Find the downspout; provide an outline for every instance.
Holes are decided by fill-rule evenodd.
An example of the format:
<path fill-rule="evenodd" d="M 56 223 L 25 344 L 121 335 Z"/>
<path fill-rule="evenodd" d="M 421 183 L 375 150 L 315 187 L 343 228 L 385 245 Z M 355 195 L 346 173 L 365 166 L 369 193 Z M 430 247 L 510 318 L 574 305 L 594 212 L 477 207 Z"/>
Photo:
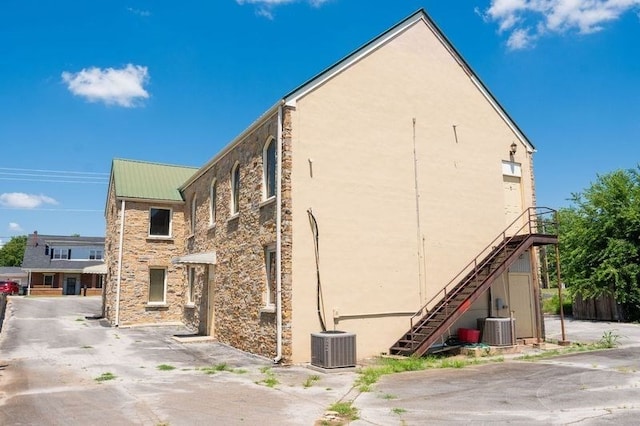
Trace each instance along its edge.
<path fill-rule="evenodd" d="M 27 296 L 30 296 L 31 286 L 32 275 L 31 274 L 31 270 L 29 270 L 28 273 L 28 283 L 27 292 Z"/>
<path fill-rule="evenodd" d="M 121 203 L 120 228 L 119 242 L 118 259 L 117 285 L 116 290 L 115 322 L 115 326 L 118 327 L 119 325 L 119 306 L 120 302 L 121 280 L 122 270 L 123 248 L 124 227 L 125 211 L 125 200 L 123 199 Z"/>
<path fill-rule="evenodd" d="M 282 239 L 281 235 L 282 223 L 282 153 L 283 138 L 282 131 L 283 108 L 282 103 L 278 106 L 277 123 L 277 133 L 276 137 L 277 143 L 277 168 L 276 172 L 277 176 L 276 195 L 276 300 L 276 356 L 272 362 L 279 363 L 283 357 L 282 352 L 282 280 L 281 276 L 282 272 Z"/>

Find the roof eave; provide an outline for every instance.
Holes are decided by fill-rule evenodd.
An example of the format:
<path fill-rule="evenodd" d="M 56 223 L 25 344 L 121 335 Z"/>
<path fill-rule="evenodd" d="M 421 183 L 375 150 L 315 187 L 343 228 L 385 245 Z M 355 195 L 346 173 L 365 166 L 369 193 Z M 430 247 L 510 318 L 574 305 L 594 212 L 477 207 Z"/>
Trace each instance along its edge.
<path fill-rule="evenodd" d="M 260 116 L 248 127 L 221 150 L 196 172 L 185 182 L 177 189 L 181 192 L 204 174 L 224 156 L 234 148 L 247 137 L 250 133 L 267 120 L 277 113 L 278 109 L 284 104 L 284 100 L 280 100 L 276 103 Z"/>

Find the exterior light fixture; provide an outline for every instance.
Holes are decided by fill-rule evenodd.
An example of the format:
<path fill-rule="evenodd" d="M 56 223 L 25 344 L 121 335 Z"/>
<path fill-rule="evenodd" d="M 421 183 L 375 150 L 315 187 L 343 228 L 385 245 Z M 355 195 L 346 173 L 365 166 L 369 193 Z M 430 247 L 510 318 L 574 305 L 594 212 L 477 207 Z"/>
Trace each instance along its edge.
<path fill-rule="evenodd" d="M 514 156 L 517 150 L 517 146 L 515 142 L 511 142 L 513 143 L 510 146 L 510 150 L 509 152 L 511 156 Z"/>

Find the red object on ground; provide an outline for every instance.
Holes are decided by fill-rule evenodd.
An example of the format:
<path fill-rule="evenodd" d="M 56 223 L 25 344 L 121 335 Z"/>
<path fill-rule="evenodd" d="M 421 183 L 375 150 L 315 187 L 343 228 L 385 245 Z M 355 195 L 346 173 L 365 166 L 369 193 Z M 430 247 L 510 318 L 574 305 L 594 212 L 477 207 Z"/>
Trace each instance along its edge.
<path fill-rule="evenodd" d="M 480 331 L 475 329 L 459 328 L 458 331 L 458 340 L 463 343 L 478 343 L 480 339 Z"/>

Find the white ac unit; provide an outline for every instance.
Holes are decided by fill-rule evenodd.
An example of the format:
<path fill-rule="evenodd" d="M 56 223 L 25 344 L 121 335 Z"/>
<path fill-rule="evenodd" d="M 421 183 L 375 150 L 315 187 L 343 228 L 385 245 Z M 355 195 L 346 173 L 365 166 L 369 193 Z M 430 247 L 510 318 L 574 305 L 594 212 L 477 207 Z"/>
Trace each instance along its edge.
<path fill-rule="evenodd" d="M 340 331 L 327 331 L 311 334 L 311 364 L 318 367 L 330 369 L 331 368 L 354 367 L 356 364 L 356 335 L 352 333 Z"/>
<path fill-rule="evenodd" d="M 515 324 L 515 319 L 505 318 L 485 318 L 482 336 L 482 342 L 492 346 L 503 346 L 512 345 L 514 340 L 513 337 L 513 331 Z"/>

